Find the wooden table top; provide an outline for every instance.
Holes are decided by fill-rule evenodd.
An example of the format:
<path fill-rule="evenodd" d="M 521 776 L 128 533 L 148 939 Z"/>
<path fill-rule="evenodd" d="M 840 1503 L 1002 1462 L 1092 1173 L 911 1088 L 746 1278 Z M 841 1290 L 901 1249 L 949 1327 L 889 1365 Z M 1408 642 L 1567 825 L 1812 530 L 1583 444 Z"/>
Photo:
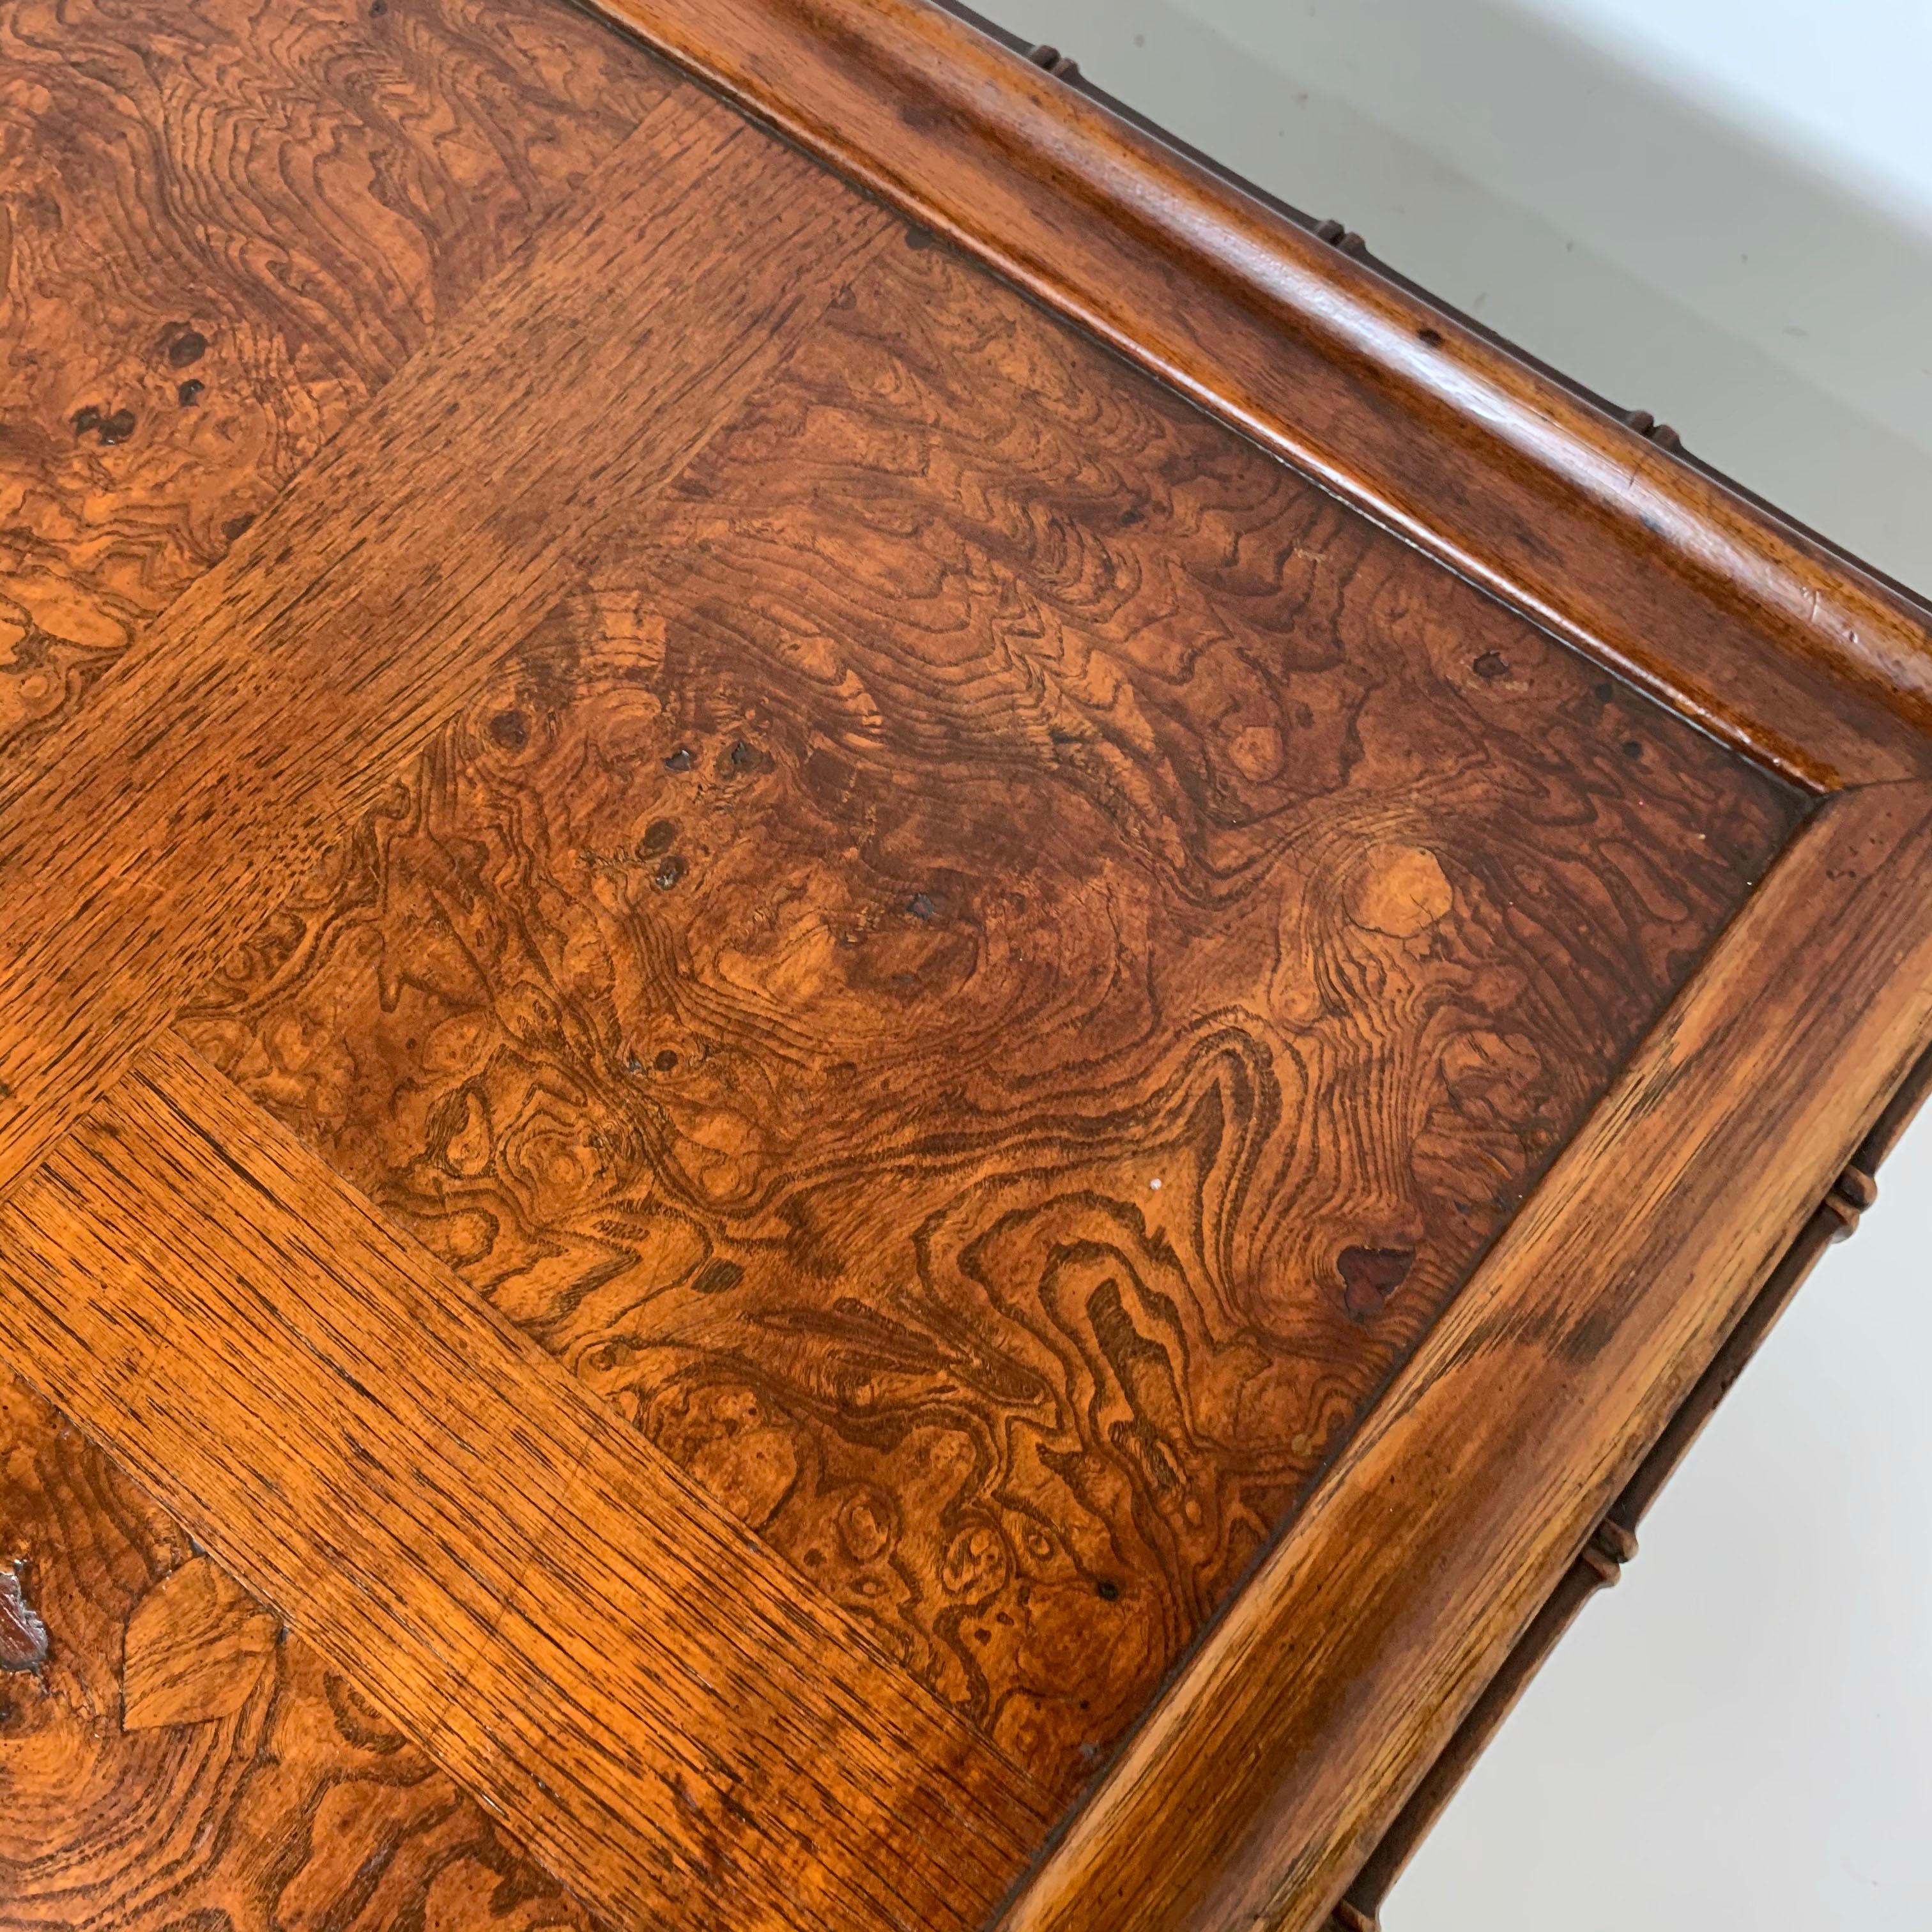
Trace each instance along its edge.
<path fill-rule="evenodd" d="M 1922 608 L 1310 227 L 1122 122 L 1063 70 L 909 0 L 8 0 L 1 8 L 0 412 L 0 1927 L 164 1932 L 657 1926 L 686 1932 L 1196 1932 L 1370 1923 L 1381 1888 L 1581 1594 L 1628 1556 L 1636 1516 L 1830 1231 L 1856 1218 L 1932 1041 L 1932 656 Z"/>

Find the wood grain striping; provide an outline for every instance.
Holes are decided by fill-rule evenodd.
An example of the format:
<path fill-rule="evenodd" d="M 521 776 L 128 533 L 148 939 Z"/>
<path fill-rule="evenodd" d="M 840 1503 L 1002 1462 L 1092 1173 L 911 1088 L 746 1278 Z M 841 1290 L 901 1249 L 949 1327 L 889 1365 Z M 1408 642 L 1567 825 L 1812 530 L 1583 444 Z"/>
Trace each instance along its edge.
<path fill-rule="evenodd" d="M 14 0 L 0 11 L 0 753 L 52 727 L 148 621 L 228 548 L 311 458 L 679 82 L 557 0 L 410 0 L 396 7 L 327 0 L 292 9 L 245 0 Z"/>
<path fill-rule="evenodd" d="M 0 15 L 0 292 L 10 303 L 0 508 L 0 1337 L 174 1512 L 58 1431 L 105 1510 L 51 1516 L 42 1420 L 0 1403 L 8 1492 L 81 1589 L 0 1556 L 0 1706 L 32 1710 L 24 1755 L 0 1719 L 0 1928 L 14 1852 L 29 1921 L 229 1932 L 241 1921 L 388 1928 L 585 1923 L 457 1784 L 614 1919 L 712 1932 L 973 1932 L 1204 1626 L 1210 1633 L 1002 1923 L 1027 1932 L 1198 1932 L 1318 1917 L 1519 1632 L 1932 1020 L 1928 797 L 1898 786 L 1838 798 L 1785 852 L 1796 799 L 1396 540 L 1391 527 L 1814 793 L 1928 769 L 1925 626 L 1881 589 L 1429 310 L 908 0 L 608 0 L 682 58 L 1221 416 L 1214 424 L 706 98 L 540 0 L 323 0 L 320 10 L 22 0 Z M 1226 430 L 1230 422 L 1376 513 L 1375 529 Z M 194 1037 L 281 1126 L 160 1028 L 195 987 Z"/>
<path fill-rule="evenodd" d="M 969 1730 L 874 1654 L 854 1628 L 424 1252 L 401 1238 L 226 1082 L 165 1036 L 0 1210 L 0 1341 L 212 1548 L 466 1783 L 485 1792 L 579 1894 L 622 1922 L 662 1919 L 686 1929 L 979 1925 L 1037 1844 L 1046 1820 L 1024 1783 Z"/>
<path fill-rule="evenodd" d="M 1786 836 L 1795 802 L 1772 783 L 941 250 L 887 248 L 640 524 L 614 518 L 575 592 L 205 989 L 182 1022 L 198 1047 L 639 1426 L 1040 1779 L 1069 1796 L 1125 1729 L 1426 1327 Z"/>
<path fill-rule="evenodd" d="M 1350 1884 L 1334 1919 L 1346 1932 L 1352 1912 L 1373 1926 L 1383 1899 L 1588 1598 L 1618 1580 L 1620 1566 L 1632 1558 L 1642 1520 L 1831 1244 L 1853 1233 L 1875 1198 L 1878 1171 L 1932 1090 L 1932 1046 L 1914 1063 L 1841 1173 L 1778 1261 L 1619 1493 L 1598 1526 L 1429 1768 Z"/>
<path fill-rule="evenodd" d="M 1932 1033 L 1932 787 L 1878 786 L 1831 801 L 1801 835 L 1353 1439 L 1315 1497 L 1168 1691 L 1007 1916 L 1001 1932 L 1202 1932 L 1264 1923 L 1291 1932 L 1318 1924 L 1676 1408 Z"/>
<path fill-rule="evenodd" d="M 0 778 L 0 1187 L 32 1161 L 172 1010 L 188 979 L 200 976 L 282 896 L 333 815 L 366 800 L 494 659 L 530 632 L 574 577 L 566 562 L 614 512 L 633 518 L 806 326 L 890 219 L 693 89 L 668 99 L 586 184 L 569 214 L 323 452 L 215 569 L 196 580 L 101 679 L 85 712 Z"/>
<path fill-rule="evenodd" d="M 42 1662 L 0 1676 L 0 1931 L 239 1932 L 260 1927 L 327 1927 L 331 1931 L 594 1932 L 592 1920 L 408 1738 L 217 1566 L 102 1453 L 22 1383 L 0 1374 L 0 1575 L 17 1575 L 33 1615 L 45 1622 Z"/>
<path fill-rule="evenodd" d="M 592 5 L 898 207 L 984 257 L 1021 287 L 1446 562 L 1802 786 L 1818 791 L 1924 775 L 1932 751 L 1932 626 L 1924 609 L 1447 316 L 927 0 L 590 0 Z"/>

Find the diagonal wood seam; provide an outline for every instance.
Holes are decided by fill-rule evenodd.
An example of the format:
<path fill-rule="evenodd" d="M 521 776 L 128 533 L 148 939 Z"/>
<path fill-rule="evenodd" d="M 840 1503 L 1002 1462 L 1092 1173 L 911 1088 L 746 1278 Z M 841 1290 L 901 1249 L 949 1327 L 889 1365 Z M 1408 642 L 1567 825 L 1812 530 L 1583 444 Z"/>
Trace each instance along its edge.
<path fill-rule="evenodd" d="M 146 1059 L 170 1062 L 177 1076 L 164 1094 L 174 1113 L 236 1173 L 268 1201 L 273 1199 L 256 1177 L 228 1153 L 212 1124 L 188 1106 L 182 1076 L 256 1120 L 260 1132 L 280 1142 L 281 1160 L 306 1169 L 311 1186 L 350 1203 L 368 1221 L 381 1226 L 398 1251 L 408 1253 L 416 1268 L 439 1279 L 442 1292 L 497 1332 L 561 1402 L 578 1412 L 585 1430 L 583 1444 L 530 1539 L 530 1549 L 479 1640 L 478 1649 L 486 1648 L 523 1592 L 542 1546 L 601 1442 L 618 1444 L 680 1490 L 684 1508 L 812 1594 L 821 1618 L 838 1627 L 846 1646 L 900 1680 L 905 1695 L 924 1707 L 933 1724 L 997 1754 L 1012 1774 L 1014 1789 L 1024 1792 L 1043 1824 L 1052 1808 L 1048 1799 L 1031 1786 L 1025 1768 L 912 1676 L 865 1626 L 733 1518 L 715 1498 L 552 1358 L 534 1348 L 507 1318 L 320 1160 L 171 1032 L 163 1033 Z M 438 1737 L 456 1692 L 424 1719 L 425 1740 Z M 139 1063 L 128 1077 L 142 1074 Z"/>
<path fill-rule="evenodd" d="M 290 1593 L 277 1587 L 245 1561 L 233 1558 L 221 1517 L 186 1489 L 142 1484 L 155 1492 L 154 1499 L 171 1515 L 193 1522 L 197 1543 L 210 1550 L 286 1623 L 326 1651 L 332 1648 L 331 1631 L 312 1623 L 287 1598 Z M 280 1206 L 253 1172 L 226 1150 L 206 1120 L 197 1118 L 174 1096 L 165 1094 L 162 1096 L 184 1126 L 202 1141 L 224 1167 L 272 1206 Z M 574 1456 L 568 1460 L 568 1478 L 554 1490 L 554 1502 L 526 1539 L 531 1546 L 505 1596 L 506 1599 L 533 1556 L 534 1548 L 562 1507 L 563 1496 L 580 1471 L 590 1448 L 587 1436 Z M 49 1172 L 86 1121 L 73 1126 L 48 1152 L 40 1168 L 22 1177 L 19 1194 L 28 1197 L 36 1184 L 52 1184 Z M 183 1066 L 200 1063 L 191 1051 L 165 1031 L 158 1035 L 148 1052 Z M 70 1406 L 59 1395 L 57 1376 L 49 1372 L 44 1358 L 36 1362 L 28 1378 L 40 1385 L 40 1392 L 64 1413 Z M 116 1454 L 114 1432 L 84 1414 L 77 1419 L 83 1432 L 110 1454 Z M 118 1094 L 130 1083 L 142 1080 L 143 1065 L 137 1062 L 116 1086 L 96 1101 L 94 1112 L 112 1111 Z M 426 1720 L 420 1714 L 403 1725 L 405 1729 L 430 1733 L 444 1713 L 443 1704 L 432 1708 Z M 85 1355 L 92 1346 L 88 1339 L 62 1322 L 65 1340 L 77 1357 Z M 8 1246 L 0 1243 L 0 1282 L 8 1282 L 10 1255 Z M 386 1232 L 399 1243 L 407 1239 L 370 1208 L 370 1219 L 381 1221 Z M 304 1336 L 295 1338 L 326 1369 L 332 1366 Z M 16 1210 L 16 1204 L 0 1202 L 0 1231 Z M 85 1216 L 84 1198 L 75 1193 L 70 1197 L 76 1210 Z M 337 1192 L 350 1192 L 331 1176 L 332 1185 Z M 484 1633 L 485 1639 L 494 1628 L 494 1618 Z"/>
<path fill-rule="evenodd" d="M 476 1639 L 474 1650 L 486 1649 L 501 1627 L 508 1605 L 515 1598 L 536 1558 L 536 1553 L 562 1511 L 564 1501 L 584 1474 L 592 1441 L 587 1432 L 574 1456 L 567 1456 L 562 1479 L 554 1486 L 553 1502 L 528 1532 L 526 1552 Z M 224 1147 L 212 1123 L 185 1103 L 187 1096 L 178 1089 L 165 1090 L 156 1088 L 185 1129 L 199 1137 L 230 1171 L 273 1208 L 280 1206 L 253 1172 Z M 450 1706 L 460 1693 L 460 1682 L 453 1668 L 449 1691 L 442 1701 L 407 1718 L 390 1711 L 387 1714 L 426 1749 L 440 1733 Z M 331 1172 L 325 1184 L 358 1202 L 371 1220 L 380 1221 L 399 1244 L 416 1250 L 420 1266 L 444 1274 L 446 1290 L 452 1286 L 448 1271 L 358 1192 Z M 308 1629 L 298 1607 L 278 1600 L 278 1594 L 270 1582 L 243 1576 L 243 1580 L 285 1623 L 321 1647 L 328 1648 L 331 1633 Z M 220 1078 L 185 1042 L 166 1030 L 158 1035 L 145 1060 L 157 1055 L 174 1061 L 180 1070 L 200 1067 L 210 1082 Z M 204 1532 L 197 1538 L 204 1546 L 220 1556 L 226 1541 L 220 1516 L 205 1508 L 198 1513 Z M 490 1305 L 457 1280 L 453 1292 L 475 1305 L 475 1312 L 510 1339 L 510 1327 Z M 136 1061 L 116 1088 L 142 1077 L 143 1062 Z M 184 1515 L 180 1498 L 160 1499 L 172 1514 Z M 97 1102 L 97 1108 L 112 1108 L 116 1089 L 111 1089 Z M 49 1163 L 58 1157 L 60 1143 L 49 1151 Z M 344 1661 L 350 1675 L 353 1676 L 353 1656 Z M 264 1112 L 238 1095 L 242 1102 L 259 1114 Z M 4 1258 L 0 1255 L 0 1278 L 4 1278 Z"/>
<path fill-rule="evenodd" d="M 610 516 L 647 517 L 650 503 L 815 323 L 848 276 L 898 226 L 896 218 L 696 89 L 681 89 L 653 110 L 532 238 L 309 464 L 220 562 L 185 590 L 100 680 L 82 712 L 0 776 L 0 1195 L 114 1079 L 188 988 L 284 896 L 309 845 L 374 792 L 568 585 L 574 559 Z"/>
<path fill-rule="evenodd" d="M 58 1378 L 37 1360 L 21 1372 L 22 1379 L 100 1453 L 112 1459 L 120 1475 L 167 1514 L 192 1526 L 194 1546 L 237 1581 L 281 1622 L 333 1661 L 359 1693 L 416 1743 L 428 1750 L 458 1690 L 454 1675 L 447 1696 L 422 1716 L 396 1708 L 397 1700 L 371 1688 L 356 1649 L 338 1643 L 333 1626 L 312 1620 L 284 1598 L 289 1594 L 246 1561 L 234 1557 L 220 1516 L 181 1489 L 152 1480 L 145 1472 L 129 1468 L 116 1445 L 116 1431 L 91 1414 L 74 1414 L 64 1399 Z M 562 1508 L 563 1496 L 580 1474 L 588 1453 L 588 1441 L 571 1463 L 568 1481 L 558 1487 L 553 1510 L 531 1535 L 531 1547 L 521 1570 L 482 1635 L 482 1644 L 494 1638 L 509 1598 L 526 1574 L 538 1544 Z M 202 1136 L 232 1171 L 252 1186 L 258 1184 L 245 1168 L 228 1158 L 203 1125 L 182 1114 L 183 1122 Z M 502 1819 L 503 1808 L 480 1793 L 470 1792 L 492 1814 Z M 9 1285 L 5 1249 L 0 1246 L 0 1294 Z M 89 1345 L 70 1329 L 68 1336 L 77 1351 Z M 4 1366 L 10 1372 L 20 1367 L 11 1350 Z M 0 1200 L 0 1228 L 11 1209 Z M 97 1105 L 112 1103 L 112 1090 Z M 176 1043 L 172 1049 L 186 1054 L 190 1050 Z M 61 1142 L 47 1156 L 55 1159 Z"/>
<path fill-rule="evenodd" d="M 114 1084 L 210 962 L 273 906 L 308 838 L 356 808 L 518 639 L 604 517 L 644 509 L 777 367 L 898 223 L 708 98 L 688 94 L 657 108 L 542 231 L 298 477 L 229 556 L 165 611 L 100 686 L 79 728 L 56 734 L 0 781 L 0 1192 L 38 1168 L 97 1095 Z M 836 1614 L 841 1646 L 889 1673 L 890 1697 L 911 1702 L 1006 1794 L 1014 1859 L 1037 1838 L 1042 1806 L 1011 1766 L 812 1592 L 806 1621 Z M 587 390 L 586 365 L 613 391 L 544 438 L 544 466 L 499 490 L 490 430 L 518 418 L 554 422 L 562 398 Z M 597 1438 L 585 1434 L 477 1645 L 488 1646 L 532 1576 L 538 1546 L 581 1484 Z M 453 1683 L 415 1718 L 445 1746 L 459 1695 Z M 429 539 L 471 544 L 485 536 L 461 582 Z M 357 1674 L 335 1631 L 297 1612 L 296 1624 Z M 494 416 L 470 400 L 501 382 L 515 392 Z M 224 1548 L 224 1526 L 202 1514 L 202 1540 Z M 524 364 L 562 360 L 548 388 Z M 915 1768 L 936 1790 L 946 1766 Z M 80 1418 L 113 1444 L 98 1414 Z M 721 1514 L 694 1491 L 692 1510 Z"/>
<path fill-rule="evenodd" d="M 766 1659 L 776 1718 L 748 1713 L 739 1739 L 715 1734 L 719 1709 L 736 1714 L 706 1680 L 724 1654 L 696 1665 L 710 1696 L 714 1735 L 694 1736 L 697 1757 L 824 1755 L 817 1780 L 834 1794 L 814 1812 L 778 1786 L 754 1804 L 755 1831 L 778 1840 L 771 1869 L 759 1864 L 760 1840 L 748 1850 L 711 1818 L 723 1850 L 694 1828 L 696 1866 L 709 1856 L 729 1872 L 739 1905 L 759 1900 L 753 1923 L 774 1925 L 884 1927 L 896 1922 L 895 1909 L 874 1895 L 880 1884 L 909 1895 L 918 1922 L 970 1925 L 986 1911 L 1028 1853 L 1048 1820 L 1039 1795 L 976 1733 L 878 1651 L 872 1640 L 427 1252 L 396 1229 L 262 1112 L 171 1037 L 164 1035 L 0 1213 L 0 1335 L 59 1406 L 72 1412 L 244 1580 L 532 1844 L 531 1846 L 589 1901 L 618 1911 L 690 1912 L 680 1924 L 710 1926 L 714 1921 L 688 1898 L 666 1896 L 647 1864 L 641 1808 L 650 1784 L 632 1778 L 622 1810 L 587 1790 L 589 1823 L 558 1798 L 544 1773 L 562 1783 L 574 1769 L 572 1753 L 596 1754 L 596 1738 L 572 1737 L 508 1778 L 496 1760 L 518 1716 L 530 1717 L 523 1654 L 533 1634 L 545 1634 L 557 1580 L 538 1576 L 565 1514 L 632 1479 L 655 1498 L 670 1524 L 646 1521 L 660 1547 L 689 1545 L 686 1570 L 709 1549 L 713 1563 L 739 1566 L 745 1629 L 793 1630 L 794 1654 Z M 185 1414 L 170 1418 L 143 1391 L 170 1372 L 224 1372 L 219 1346 L 201 1348 L 200 1315 L 192 1278 L 165 1291 L 155 1288 L 156 1264 L 128 1256 L 125 1227 L 103 1210 L 120 1210 L 185 1278 L 196 1264 L 176 1254 L 191 1215 L 242 1220 L 241 1234 L 261 1245 L 252 1263 L 262 1276 L 306 1260 L 316 1269 L 306 1288 L 302 1282 L 280 1284 L 283 1310 L 274 1320 L 406 1435 L 421 1402 L 411 1388 L 362 1388 L 385 1330 L 381 1306 L 368 1304 L 368 1337 L 359 1348 L 340 1318 L 368 1280 L 360 1251 L 344 1239 L 344 1215 L 362 1228 L 370 1250 L 407 1267 L 411 1292 L 449 1311 L 438 1330 L 424 1330 L 421 1356 L 430 1381 L 467 1327 L 472 1347 L 488 1334 L 517 1365 L 512 1384 L 479 1357 L 472 1394 L 479 1415 L 512 1401 L 541 1448 L 566 1452 L 547 1460 L 540 1454 L 528 1482 L 493 1439 L 489 1471 L 521 1497 L 552 1483 L 546 1505 L 520 1522 L 522 1549 L 488 1573 L 494 1557 L 488 1528 L 506 1516 L 479 1494 L 455 1496 L 456 1519 L 483 1525 L 468 1550 L 437 1552 L 460 1567 L 491 1606 L 479 1633 L 436 1648 L 441 1694 L 397 1708 L 401 1678 L 362 1643 L 375 1625 L 352 1597 L 314 1617 L 300 1604 L 303 1555 L 284 1559 L 245 1546 L 254 1538 L 308 1532 L 310 1556 L 325 1566 L 341 1554 L 278 1484 L 273 1445 L 223 1444 L 217 1456 L 240 1461 L 238 1485 L 224 1504 L 204 1494 L 182 1431 L 191 1422 L 206 1432 L 250 1414 L 245 1396 L 190 1396 Z M 325 1286 L 320 1256 L 291 1256 L 284 1223 L 326 1241 L 332 1228 L 345 1274 Z M 98 1232 L 103 1253 L 112 1253 L 124 1269 L 91 1312 L 77 1284 L 100 1277 L 86 1244 Z M 784 1709 L 784 1675 L 800 1658 L 825 1675 L 824 1695 L 808 1683 L 803 1714 Z M 345 1466 L 367 1449 L 334 1450 L 289 1402 L 269 1417 Z M 262 1204 L 260 1215 L 240 1216 L 236 1196 L 196 1184 L 195 1166 L 218 1180 L 224 1170 Z M 288 1318 L 296 1306 L 345 1338 L 334 1360 Z M 459 1708 L 464 1699 L 486 1704 L 500 1679 L 525 1694 L 503 1699 L 495 1729 Z M 194 1192 L 170 1241 L 161 1224 L 172 1211 L 155 1196 L 163 1169 L 177 1196 Z M 359 1501 L 368 1528 L 382 1522 L 386 1476 L 380 1464 Z M 146 1091 L 184 1128 L 181 1141 L 165 1149 Z M 89 1198 L 88 1161 L 125 1199 Z M 922 1836 L 944 1820 L 949 1840 L 943 1862 Z M 286 1176 L 304 1204 L 298 1210 L 263 1174 Z M 610 1672 L 620 1679 L 625 1633 L 612 1632 Z M 413 1472 L 446 1506 L 451 1499 L 433 1479 L 448 1470 Z M 616 1689 L 610 1708 L 647 1726 Z M 868 1864 L 900 1868 L 876 1881 L 856 1876 Z M 639 1839 L 614 1849 L 605 1841 L 628 1829 Z M 371 1580 L 348 1579 L 346 1588 L 367 1597 Z M 402 1322 L 412 1347 L 416 1330 L 402 1301 Z M 698 1810 L 679 1775 L 681 1804 Z M 118 1334 L 136 1342 L 134 1353 L 114 1346 Z M 196 1344 L 190 1364 L 179 1331 Z M 504 1636 L 506 1623 L 520 1623 L 520 1637 Z"/>

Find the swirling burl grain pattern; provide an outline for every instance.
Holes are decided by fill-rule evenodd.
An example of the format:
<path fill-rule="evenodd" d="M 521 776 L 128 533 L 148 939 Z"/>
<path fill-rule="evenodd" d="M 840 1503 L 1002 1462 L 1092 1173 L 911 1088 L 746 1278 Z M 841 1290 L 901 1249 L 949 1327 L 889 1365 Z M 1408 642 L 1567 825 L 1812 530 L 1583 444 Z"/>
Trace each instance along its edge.
<path fill-rule="evenodd" d="M 661 68 L 559 0 L 307 0 L 299 8 L 241 0 L 0 0 L 0 748 L 68 710 L 138 626 L 223 552 L 350 414 L 514 251 L 671 83 Z"/>
<path fill-rule="evenodd" d="M 915 245 L 874 271 L 681 483 L 674 524 L 644 541 L 615 509 L 581 587 L 230 966 L 186 1023 L 194 1042 L 608 1397 L 1041 1778 L 1068 1793 L 1124 1727 L 1454 1289 L 1789 830 L 1790 802 L 1710 743 L 946 256 Z"/>
<path fill-rule="evenodd" d="M 0 1929 L 113 1927 L 115 1932 L 245 1932 L 302 1926 L 350 1932 L 534 1932 L 547 1927 L 590 1932 L 592 1922 L 414 1746 L 206 1556 L 104 1456 L 23 1384 L 0 1372 L 0 1590 L 16 1606 L 11 1620 L 0 1607 Z M 26 1621 L 31 1643 L 8 1643 Z"/>

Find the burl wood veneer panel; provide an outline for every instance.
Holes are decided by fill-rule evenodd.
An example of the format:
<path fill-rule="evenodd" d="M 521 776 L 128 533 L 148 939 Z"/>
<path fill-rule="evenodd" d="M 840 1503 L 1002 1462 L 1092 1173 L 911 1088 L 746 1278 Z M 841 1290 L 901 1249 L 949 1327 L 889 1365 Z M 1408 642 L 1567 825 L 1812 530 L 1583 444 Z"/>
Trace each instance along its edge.
<path fill-rule="evenodd" d="M 20 1932 L 111 1927 L 122 1932 L 242 1932 L 253 1928 L 328 1928 L 330 1932 L 592 1932 L 593 1921 L 399 1730 L 210 1558 L 112 1462 L 23 1384 L 0 1370 L 0 1928 Z"/>
<path fill-rule="evenodd" d="M 222 560 L 187 587 L 101 675 L 85 706 L 0 765 L 0 1192 L 54 1143 L 214 965 L 278 902 L 332 829 L 359 811 L 567 588 L 614 506 L 647 520 L 654 498 L 808 329 L 851 269 L 890 238 L 892 218 L 692 87 L 669 92 L 537 238 L 342 430 Z"/>
<path fill-rule="evenodd" d="M 1358 1420 L 1786 838 L 1797 807 L 1773 782 L 916 233 L 878 258 L 642 524 L 614 512 L 548 616 L 201 995 L 184 1023 L 188 1039 L 850 1610 L 929 1686 L 1063 1797 L 1097 1763 Z"/>
<path fill-rule="evenodd" d="M 315 452 L 620 142 L 673 82 L 663 68 L 559 0 L 306 0 L 299 7 L 229 0 L 8 0 L 0 8 L 0 747 L 68 710 L 141 625 L 224 552 Z"/>
<path fill-rule="evenodd" d="M 0 1339 L 10 1354 L 382 1709 L 520 1835 L 537 1857 L 614 1923 L 695 1932 L 972 1932 L 986 1922 L 1046 1832 L 1051 1809 L 984 1738 L 905 1676 L 847 1616 L 545 1354 L 218 1074 L 166 1035 L 0 1207 Z"/>

